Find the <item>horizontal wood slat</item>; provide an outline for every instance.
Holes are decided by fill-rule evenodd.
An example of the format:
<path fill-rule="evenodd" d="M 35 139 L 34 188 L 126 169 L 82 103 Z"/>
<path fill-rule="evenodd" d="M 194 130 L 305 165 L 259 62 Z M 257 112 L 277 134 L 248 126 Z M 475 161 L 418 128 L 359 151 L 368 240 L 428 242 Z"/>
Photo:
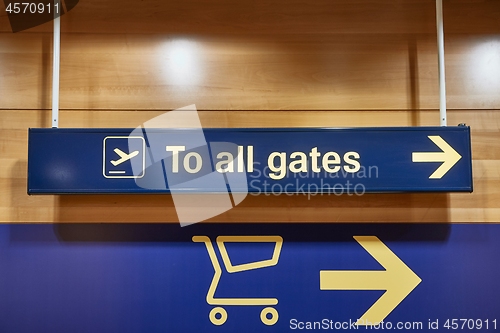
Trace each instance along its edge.
<path fill-rule="evenodd" d="M 391 34 L 318 34 L 230 36 L 189 36 L 122 34 L 62 34 L 60 106 L 64 109 L 166 110 L 194 104 L 201 110 L 399 110 L 434 109 L 438 107 L 437 49 L 435 35 L 409 35 L 395 33 Z M 500 40 L 494 36 L 449 35 L 446 42 L 447 97 L 449 109 L 500 109 Z M 49 109 L 51 104 L 51 34 L 5 34 L 0 38 L 0 62 L 2 97 L 1 109 Z"/>
<path fill-rule="evenodd" d="M 289 34 L 304 33 L 391 33 L 395 30 L 404 33 L 435 33 L 435 0 L 378 0 L 374 1 L 358 0 L 317 0 L 312 3 L 306 0 L 265 0 L 243 1 L 217 0 L 186 0 L 177 2 L 158 0 L 137 1 L 133 0 L 86 0 L 80 2 L 73 10 L 63 16 L 62 23 L 62 30 L 74 33 L 149 33 L 168 32 L 182 34 L 212 34 L 229 33 L 241 35 L 259 33 L 282 33 Z M 500 9 L 496 0 L 444 0 L 445 28 L 449 33 L 497 33 Z M 0 31 L 11 31 L 5 11 L 0 10 Z M 51 23 L 31 29 L 29 32 L 51 31 Z"/>

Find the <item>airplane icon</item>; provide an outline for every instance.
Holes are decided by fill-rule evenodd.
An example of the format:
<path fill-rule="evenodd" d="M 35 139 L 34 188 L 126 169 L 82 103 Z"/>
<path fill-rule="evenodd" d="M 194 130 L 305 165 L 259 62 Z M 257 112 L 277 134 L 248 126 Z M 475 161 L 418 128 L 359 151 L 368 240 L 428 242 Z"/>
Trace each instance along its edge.
<path fill-rule="evenodd" d="M 102 173 L 105 178 L 120 179 L 134 178 L 135 179 L 144 177 L 145 173 L 145 141 L 143 137 L 135 136 L 106 136 L 103 141 L 103 161 Z M 128 163 L 123 163 L 128 161 Z"/>
<path fill-rule="evenodd" d="M 111 160 L 110 162 L 115 166 L 119 165 L 131 159 L 139 154 L 139 151 L 134 151 L 128 154 L 127 154 L 118 148 L 115 148 L 114 151 L 116 154 L 120 156 L 120 159 L 116 160 Z"/>

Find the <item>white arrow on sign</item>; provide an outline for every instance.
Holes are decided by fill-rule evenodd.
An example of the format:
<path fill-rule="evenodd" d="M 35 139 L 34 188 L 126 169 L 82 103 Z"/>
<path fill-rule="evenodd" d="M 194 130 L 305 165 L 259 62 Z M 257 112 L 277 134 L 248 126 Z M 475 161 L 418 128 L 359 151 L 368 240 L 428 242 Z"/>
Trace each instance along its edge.
<path fill-rule="evenodd" d="M 414 152 L 412 155 L 412 162 L 443 162 L 440 167 L 436 169 L 434 173 L 430 175 L 429 179 L 440 179 L 463 157 L 455 150 L 445 141 L 439 136 L 428 136 L 428 138 L 434 142 L 443 152 Z"/>

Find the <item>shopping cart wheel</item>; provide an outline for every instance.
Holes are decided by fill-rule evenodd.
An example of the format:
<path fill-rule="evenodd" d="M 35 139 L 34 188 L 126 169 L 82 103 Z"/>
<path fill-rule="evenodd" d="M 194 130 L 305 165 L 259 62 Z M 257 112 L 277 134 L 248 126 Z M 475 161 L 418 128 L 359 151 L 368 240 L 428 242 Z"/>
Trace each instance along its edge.
<path fill-rule="evenodd" d="M 271 326 L 275 324 L 278 320 L 279 315 L 277 310 L 271 307 L 265 307 L 261 312 L 260 318 L 262 322 L 266 325 Z"/>
<path fill-rule="evenodd" d="M 223 324 L 226 322 L 227 318 L 227 313 L 225 309 L 221 307 L 214 307 L 210 312 L 209 316 L 210 320 L 213 324 L 218 326 Z"/>

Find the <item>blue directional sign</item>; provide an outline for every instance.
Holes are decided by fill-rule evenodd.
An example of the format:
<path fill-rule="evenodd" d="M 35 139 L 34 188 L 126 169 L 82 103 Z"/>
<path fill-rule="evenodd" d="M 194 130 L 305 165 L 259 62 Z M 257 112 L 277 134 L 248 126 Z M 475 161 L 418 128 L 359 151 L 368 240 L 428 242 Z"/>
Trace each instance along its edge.
<path fill-rule="evenodd" d="M 50 193 L 159 193 L 182 192 L 248 192 L 282 194 L 305 193 L 319 193 L 359 195 L 370 192 L 472 191 L 472 178 L 470 128 L 466 126 L 449 127 L 367 128 L 334 129 L 330 128 L 256 129 L 40 129 L 29 129 L 28 190 L 29 194 Z"/>
<path fill-rule="evenodd" d="M 398 331 L 421 332 L 473 331 L 496 332 L 500 329 L 500 268 L 498 264 L 500 224 L 310 224 L 199 224 L 184 228 L 174 224 L 110 224 L 0 225 L 0 331 L 5 333 L 60 332 L 127 333 L 204 332 L 223 333 L 313 331 Z"/>

